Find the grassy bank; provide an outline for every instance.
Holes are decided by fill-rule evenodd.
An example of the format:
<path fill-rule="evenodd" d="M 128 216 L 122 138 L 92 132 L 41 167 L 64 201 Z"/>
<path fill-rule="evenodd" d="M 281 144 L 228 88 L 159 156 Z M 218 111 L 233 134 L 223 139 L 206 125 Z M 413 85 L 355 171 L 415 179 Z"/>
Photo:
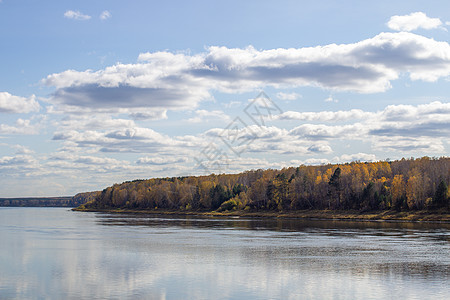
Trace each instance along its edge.
<path fill-rule="evenodd" d="M 448 210 L 420 211 L 407 211 L 399 212 L 391 210 L 366 212 L 353 211 L 349 210 L 345 211 L 319 210 L 304 210 L 280 212 L 274 211 L 247 211 L 239 210 L 219 212 L 217 211 L 194 211 L 168 210 L 116 209 L 92 209 L 74 208 L 73 211 L 92 212 L 125 213 L 158 214 L 173 215 L 192 215 L 220 217 L 279 218 L 286 218 L 338 220 L 373 221 L 394 221 L 417 222 L 441 222 L 450 223 L 450 214 Z"/>

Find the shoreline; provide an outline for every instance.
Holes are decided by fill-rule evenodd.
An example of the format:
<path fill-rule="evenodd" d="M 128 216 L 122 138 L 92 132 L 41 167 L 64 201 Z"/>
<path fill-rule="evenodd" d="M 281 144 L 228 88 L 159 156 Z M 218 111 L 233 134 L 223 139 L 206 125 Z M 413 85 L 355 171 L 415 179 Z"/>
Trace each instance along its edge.
<path fill-rule="evenodd" d="M 337 221 L 379 222 L 413 222 L 436 223 L 450 223 L 450 212 L 447 210 L 425 211 L 404 211 L 400 212 L 389 210 L 383 211 L 363 212 L 348 210 L 337 211 L 329 210 L 304 210 L 279 212 L 275 211 L 246 211 L 240 210 L 217 212 L 219 211 L 193 211 L 171 210 L 116 209 L 99 209 L 73 208 L 72 211 L 83 212 L 123 213 L 136 213 L 141 214 L 191 216 L 216 217 L 235 217 L 258 218 L 302 219 L 332 220 Z"/>

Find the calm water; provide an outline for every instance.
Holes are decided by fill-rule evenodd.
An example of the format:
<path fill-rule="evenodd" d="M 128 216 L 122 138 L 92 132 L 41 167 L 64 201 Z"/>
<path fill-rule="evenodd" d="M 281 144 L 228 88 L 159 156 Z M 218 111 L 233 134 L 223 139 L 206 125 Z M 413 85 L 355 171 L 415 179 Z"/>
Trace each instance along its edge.
<path fill-rule="evenodd" d="M 174 218 L 165 216 L 123 215 L 72 212 L 64 208 L 0 208 L 0 299 L 450 299 L 450 225 L 413 224 L 283 220 L 222 219 L 191 217 Z"/>

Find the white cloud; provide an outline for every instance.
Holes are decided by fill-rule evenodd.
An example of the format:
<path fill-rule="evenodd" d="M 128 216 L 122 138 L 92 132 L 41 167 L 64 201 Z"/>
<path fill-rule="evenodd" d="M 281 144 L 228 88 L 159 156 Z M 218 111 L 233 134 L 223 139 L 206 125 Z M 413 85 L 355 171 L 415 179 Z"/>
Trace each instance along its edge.
<path fill-rule="evenodd" d="M 112 118 L 111 116 L 106 114 L 86 115 L 83 114 L 79 115 L 71 114 L 61 120 L 56 121 L 53 125 L 63 131 L 78 130 L 106 130 L 128 128 L 136 126 L 135 122 L 132 120 L 116 118 Z"/>
<path fill-rule="evenodd" d="M 151 165 L 166 165 L 171 164 L 184 163 L 188 161 L 188 159 L 184 157 L 175 158 L 173 157 L 150 157 L 152 158 L 147 157 L 143 157 L 138 159 L 136 163 L 138 164 Z"/>
<path fill-rule="evenodd" d="M 90 156 L 82 156 L 77 158 L 74 162 L 79 164 L 80 163 L 90 165 L 104 165 L 108 166 L 120 164 L 124 163 L 115 159 L 102 157 Z"/>
<path fill-rule="evenodd" d="M 372 154 L 363 153 L 359 152 L 361 153 L 349 154 L 344 154 L 340 156 L 336 156 L 331 159 L 331 160 L 324 158 L 310 158 L 303 161 L 299 160 L 293 160 L 291 161 L 291 165 L 322 165 L 332 163 L 336 164 L 343 163 L 358 161 L 366 162 L 370 162 L 377 161 L 376 155 Z"/>
<path fill-rule="evenodd" d="M 242 104 L 242 102 L 238 101 L 230 101 L 230 102 L 223 104 L 226 108 L 236 108 L 241 106 Z"/>
<path fill-rule="evenodd" d="M 77 151 L 84 149 L 94 150 L 95 152 L 137 153 L 155 153 L 170 155 L 177 155 L 192 154 L 192 149 L 202 147 L 204 140 L 192 139 L 183 140 L 177 137 L 173 138 L 150 129 L 135 126 L 135 127 L 122 128 L 114 130 L 99 131 L 91 130 L 84 131 L 63 129 L 54 133 L 53 140 L 63 142 L 66 149 L 73 149 Z"/>
<path fill-rule="evenodd" d="M 217 122 L 218 120 L 223 121 L 229 121 L 230 117 L 220 110 L 209 111 L 205 110 L 196 110 L 195 113 L 195 117 L 189 119 L 186 121 L 193 123 L 198 123 L 210 121 L 214 121 Z"/>
<path fill-rule="evenodd" d="M 425 137 L 413 137 L 394 135 L 389 135 L 387 134 L 383 136 L 377 136 L 373 137 L 372 141 L 373 149 L 375 150 L 387 152 L 399 153 L 403 156 L 406 156 L 407 154 L 420 153 L 441 153 L 445 151 L 443 144 L 443 140 L 441 138 Z"/>
<path fill-rule="evenodd" d="M 387 25 L 389 28 L 397 31 L 412 31 L 416 30 L 420 28 L 427 29 L 427 30 L 432 29 L 438 28 L 442 26 L 442 21 L 438 18 L 432 18 L 428 17 L 425 13 L 421 12 L 415 12 L 408 15 L 399 16 L 399 15 L 392 16 L 388 22 Z"/>
<path fill-rule="evenodd" d="M 359 141 L 363 143 L 370 143 L 372 148 L 378 151 L 402 151 L 402 153 L 411 153 L 422 150 L 428 153 L 440 153 L 444 151 L 443 143 L 450 135 L 450 103 L 443 103 L 437 101 L 416 106 L 408 105 L 392 105 L 379 112 L 367 112 L 355 109 L 347 111 L 329 112 L 288 112 L 278 115 L 277 120 L 288 119 L 293 120 L 323 122 L 347 122 L 348 124 L 340 125 L 312 124 L 308 123 L 300 125 L 289 130 L 272 126 L 260 126 L 234 127 L 226 129 L 213 128 L 204 133 L 206 137 L 216 137 L 228 141 L 235 151 L 239 153 L 265 153 L 265 155 L 282 154 L 291 154 L 304 155 L 317 153 L 328 154 L 333 152 L 329 142 L 339 140 Z M 340 157 L 339 160 L 374 160 L 372 154 L 365 156 Z"/>
<path fill-rule="evenodd" d="M 86 108 L 97 111 L 108 111 L 114 107 L 118 110 L 123 108 L 136 114 L 142 108 L 152 111 L 162 111 L 168 109 L 190 109 L 197 106 L 198 102 L 210 97 L 208 89 L 204 87 L 204 83 L 191 76 L 182 74 L 194 67 L 196 57 L 191 58 L 180 55 L 175 55 L 168 53 L 154 53 L 154 61 L 132 65 L 118 64 L 96 72 L 89 70 L 82 72 L 70 70 L 57 74 L 50 75 L 44 80 L 45 84 L 59 88 L 52 96 L 51 101 L 67 110 L 67 106 L 71 107 Z"/>
<path fill-rule="evenodd" d="M 121 140 L 151 140 L 157 142 L 162 142 L 168 138 L 151 129 L 147 128 L 134 127 L 132 128 L 125 128 L 113 131 L 106 134 L 105 136 L 109 138 Z"/>
<path fill-rule="evenodd" d="M 289 112 L 279 115 L 292 120 L 319 122 L 329 122 L 325 124 L 300 124 L 292 129 L 281 128 L 274 126 L 261 126 L 253 125 L 236 129 L 213 128 L 197 135 L 173 136 L 167 135 L 149 128 L 141 128 L 133 121 L 101 115 L 79 116 L 71 115 L 64 119 L 53 138 L 63 145 L 56 154 L 51 155 L 47 162 L 42 162 L 40 167 L 25 171 L 28 176 L 64 176 L 76 178 L 79 171 L 97 175 L 106 186 L 112 182 L 120 182 L 118 178 L 128 179 L 154 177 L 158 175 L 171 176 L 228 172 L 238 172 L 250 169 L 269 168 L 278 168 L 290 165 L 308 164 L 341 163 L 357 160 L 364 161 L 375 161 L 380 153 L 401 153 L 402 156 L 414 156 L 418 153 L 441 154 L 445 151 L 444 143 L 450 134 L 450 103 L 435 102 L 419 105 L 391 105 L 377 112 L 369 112 L 357 109 L 345 111 Z M 210 144 L 215 145 L 228 154 L 211 160 L 204 157 L 205 147 Z M 347 140 L 349 145 L 358 145 L 353 154 L 343 155 L 334 151 L 335 145 Z M 140 155 L 132 161 L 126 161 L 110 158 L 108 153 L 134 153 Z M 237 144 L 233 146 L 238 155 L 225 145 L 221 138 L 231 137 Z M 11 168 L 10 159 L 4 159 L 4 168 Z M 198 110 L 200 115 L 208 116 L 213 112 Z M 274 162 L 281 158 L 292 161 L 286 163 Z M 204 164 L 197 164 L 194 158 L 198 158 Z M 332 123 L 345 121 L 344 125 Z M 15 168 L 21 167 L 17 163 Z"/>
<path fill-rule="evenodd" d="M 19 118 L 13 126 L 5 124 L 0 124 L 0 134 L 9 135 L 18 135 L 22 134 L 27 135 L 31 135 L 38 134 L 39 124 L 33 124 L 30 120 L 26 120 Z"/>
<path fill-rule="evenodd" d="M 370 130 L 369 134 L 377 136 L 421 137 L 444 138 L 450 136 L 450 103 L 443 103 L 436 101 L 428 104 L 424 104 L 416 106 L 408 105 L 390 105 L 378 114 L 378 125 Z"/>
<path fill-rule="evenodd" d="M 329 162 L 329 160 L 328 159 L 318 158 L 309 158 L 311 159 L 307 159 L 301 164 L 311 165 L 315 165 L 328 164 Z"/>
<path fill-rule="evenodd" d="M 251 157 L 240 157 L 235 156 L 227 158 L 211 161 L 204 161 L 202 164 L 197 166 L 200 174 L 209 174 L 214 173 L 218 174 L 223 173 L 236 173 L 245 171 L 253 169 L 280 168 L 285 166 L 282 163 L 270 162 L 268 160 L 259 158 Z"/>
<path fill-rule="evenodd" d="M 79 11 L 68 10 L 64 13 L 64 17 L 69 19 L 80 20 L 87 20 L 91 19 L 91 16 L 87 15 L 84 14 Z"/>
<path fill-rule="evenodd" d="M 316 153 L 328 153 L 332 151 L 331 148 L 326 141 L 314 141 L 303 139 L 292 136 L 291 131 L 273 126 L 262 126 L 252 125 L 246 127 L 221 129 L 217 128 L 211 129 L 205 132 L 206 137 L 222 139 L 236 153 L 265 153 L 265 155 L 274 154 L 295 154 L 300 155 Z"/>
<path fill-rule="evenodd" d="M 324 141 L 338 139 L 359 140 L 364 142 L 371 141 L 373 149 L 381 151 L 400 151 L 405 154 L 414 151 L 420 151 L 442 153 L 444 149 L 443 143 L 450 135 L 450 103 L 443 103 L 437 101 L 416 106 L 410 105 L 388 105 L 384 110 L 376 112 L 366 112 L 358 110 L 331 112 L 287 112 L 280 115 L 276 119 L 300 120 L 325 122 L 336 121 L 358 121 L 353 123 L 344 125 L 304 124 L 296 127 L 289 131 L 289 135 L 302 139 L 314 141 Z"/>
<path fill-rule="evenodd" d="M 365 112 L 359 109 L 354 109 L 347 111 L 338 111 L 334 112 L 332 111 L 310 112 L 303 112 L 287 111 L 280 114 L 275 117 L 275 119 L 280 120 L 292 120 L 309 121 L 330 122 L 343 121 L 357 119 L 362 119 L 371 117 L 375 114 L 370 112 Z"/>
<path fill-rule="evenodd" d="M 28 147 L 21 145 L 13 145 L 12 148 L 13 148 L 17 151 L 15 153 L 20 155 L 25 154 L 33 154 L 34 152 L 34 151 L 29 149 Z"/>
<path fill-rule="evenodd" d="M 112 17 L 111 13 L 107 10 L 106 10 L 102 12 L 99 17 L 102 20 L 106 20 Z"/>
<path fill-rule="evenodd" d="M 38 112 L 40 109 L 40 105 L 36 100 L 34 95 L 28 98 L 21 97 L 12 95 L 7 92 L 0 92 L 0 112 L 11 113 L 23 113 Z"/>
<path fill-rule="evenodd" d="M 324 100 L 326 102 L 333 102 L 337 103 L 339 101 L 336 99 L 332 97 L 334 96 L 331 95 Z"/>
<path fill-rule="evenodd" d="M 4 147 L 8 147 L 13 149 L 15 150 L 15 154 L 19 155 L 28 154 L 32 154 L 35 152 L 27 147 L 22 145 L 17 144 L 15 145 L 4 143 L 0 143 L 0 146 Z"/>
<path fill-rule="evenodd" d="M 411 80 L 435 81 L 450 74 L 450 45 L 446 42 L 440 42 L 415 34 L 404 32 L 397 33 L 382 33 L 372 38 L 355 43 L 338 45 L 334 44 L 309 48 L 260 50 L 249 47 L 242 49 L 232 49 L 224 47 L 211 47 L 204 53 L 195 54 L 160 52 L 140 54 L 138 64 L 117 64 L 98 71 L 79 71 L 69 70 L 48 76 L 42 83 L 57 89 L 49 101 L 64 111 L 90 111 L 135 110 L 144 109 L 152 111 L 191 109 L 196 107 L 200 101 L 212 98 L 211 91 L 235 93 L 271 86 L 277 88 L 308 86 L 314 86 L 329 90 L 374 93 L 386 91 L 401 74 L 408 74 Z"/>
<path fill-rule="evenodd" d="M 159 110 L 155 109 L 156 110 L 151 110 L 145 111 L 141 110 L 134 112 L 134 110 L 130 110 L 130 117 L 135 120 L 160 120 L 167 119 L 167 111 L 168 110 L 164 109 Z"/>
<path fill-rule="evenodd" d="M 8 167 L 12 167 L 20 165 L 22 166 L 25 165 L 32 165 L 36 163 L 36 161 L 32 156 L 28 155 L 19 155 L 15 156 L 8 156 L 0 157 L 0 168 Z"/>
<path fill-rule="evenodd" d="M 127 161 L 119 160 L 112 158 L 106 157 L 102 157 L 91 155 L 83 155 L 71 153 L 68 153 L 64 151 L 62 151 L 55 153 L 51 154 L 48 160 L 44 166 L 50 170 L 50 174 L 55 169 L 64 170 L 65 173 L 69 172 L 70 173 L 77 169 L 76 173 L 80 170 L 84 170 L 93 172 L 98 173 L 126 171 L 131 169 L 130 163 Z M 40 172 L 46 172 L 46 170 L 40 170 Z"/>
<path fill-rule="evenodd" d="M 313 140 L 334 139 L 353 139 L 358 137 L 365 132 L 367 132 L 365 126 L 359 123 L 353 123 L 355 124 L 343 125 L 336 125 L 332 126 L 321 124 L 304 124 L 294 128 L 290 131 L 290 135 L 294 137 L 299 137 Z"/>
<path fill-rule="evenodd" d="M 335 157 L 331 160 L 335 163 L 339 163 L 357 161 L 369 161 L 367 162 L 375 161 L 377 160 L 376 155 L 372 154 L 362 153 L 357 153 L 355 154 L 344 154 L 340 156 Z"/>
<path fill-rule="evenodd" d="M 283 100 L 296 100 L 302 97 L 300 94 L 293 92 L 295 93 L 288 93 L 280 92 L 276 94 L 277 98 Z"/>

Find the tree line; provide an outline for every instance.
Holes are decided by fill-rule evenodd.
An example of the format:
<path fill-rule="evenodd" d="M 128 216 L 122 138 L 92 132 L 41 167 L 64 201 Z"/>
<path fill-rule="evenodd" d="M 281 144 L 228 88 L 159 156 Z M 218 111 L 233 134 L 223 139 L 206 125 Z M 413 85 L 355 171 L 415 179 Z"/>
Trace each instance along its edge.
<path fill-rule="evenodd" d="M 17 207 L 76 207 L 88 201 L 88 199 L 84 197 L 80 197 L 76 199 L 73 197 L 29 197 L 25 198 L 0 198 L 0 207 L 6 206 Z"/>
<path fill-rule="evenodd" d="M 270 169 L 251 170 L 236 174 L 213 174 L 206 176 L 194 176 L 146 179 L 130 181 L 108 187 L 100 192 L 87 194 L 92 198 L 81 208 L 96 209 L 121 208 L 126 209 L 154 209 L 219 211 L 232 210 L 267 210 L 280 211 L 310 209 L 351 210 L 367 211 L 374 210 L 415 210 L 449 208 L 450 157 L 435 158 L 423 157 L 391 161 L 369 162 L 354 162 L 343 164 L 332 164 L 316 166 L 305 166 L 284 168 L 280 170 Z"/>

